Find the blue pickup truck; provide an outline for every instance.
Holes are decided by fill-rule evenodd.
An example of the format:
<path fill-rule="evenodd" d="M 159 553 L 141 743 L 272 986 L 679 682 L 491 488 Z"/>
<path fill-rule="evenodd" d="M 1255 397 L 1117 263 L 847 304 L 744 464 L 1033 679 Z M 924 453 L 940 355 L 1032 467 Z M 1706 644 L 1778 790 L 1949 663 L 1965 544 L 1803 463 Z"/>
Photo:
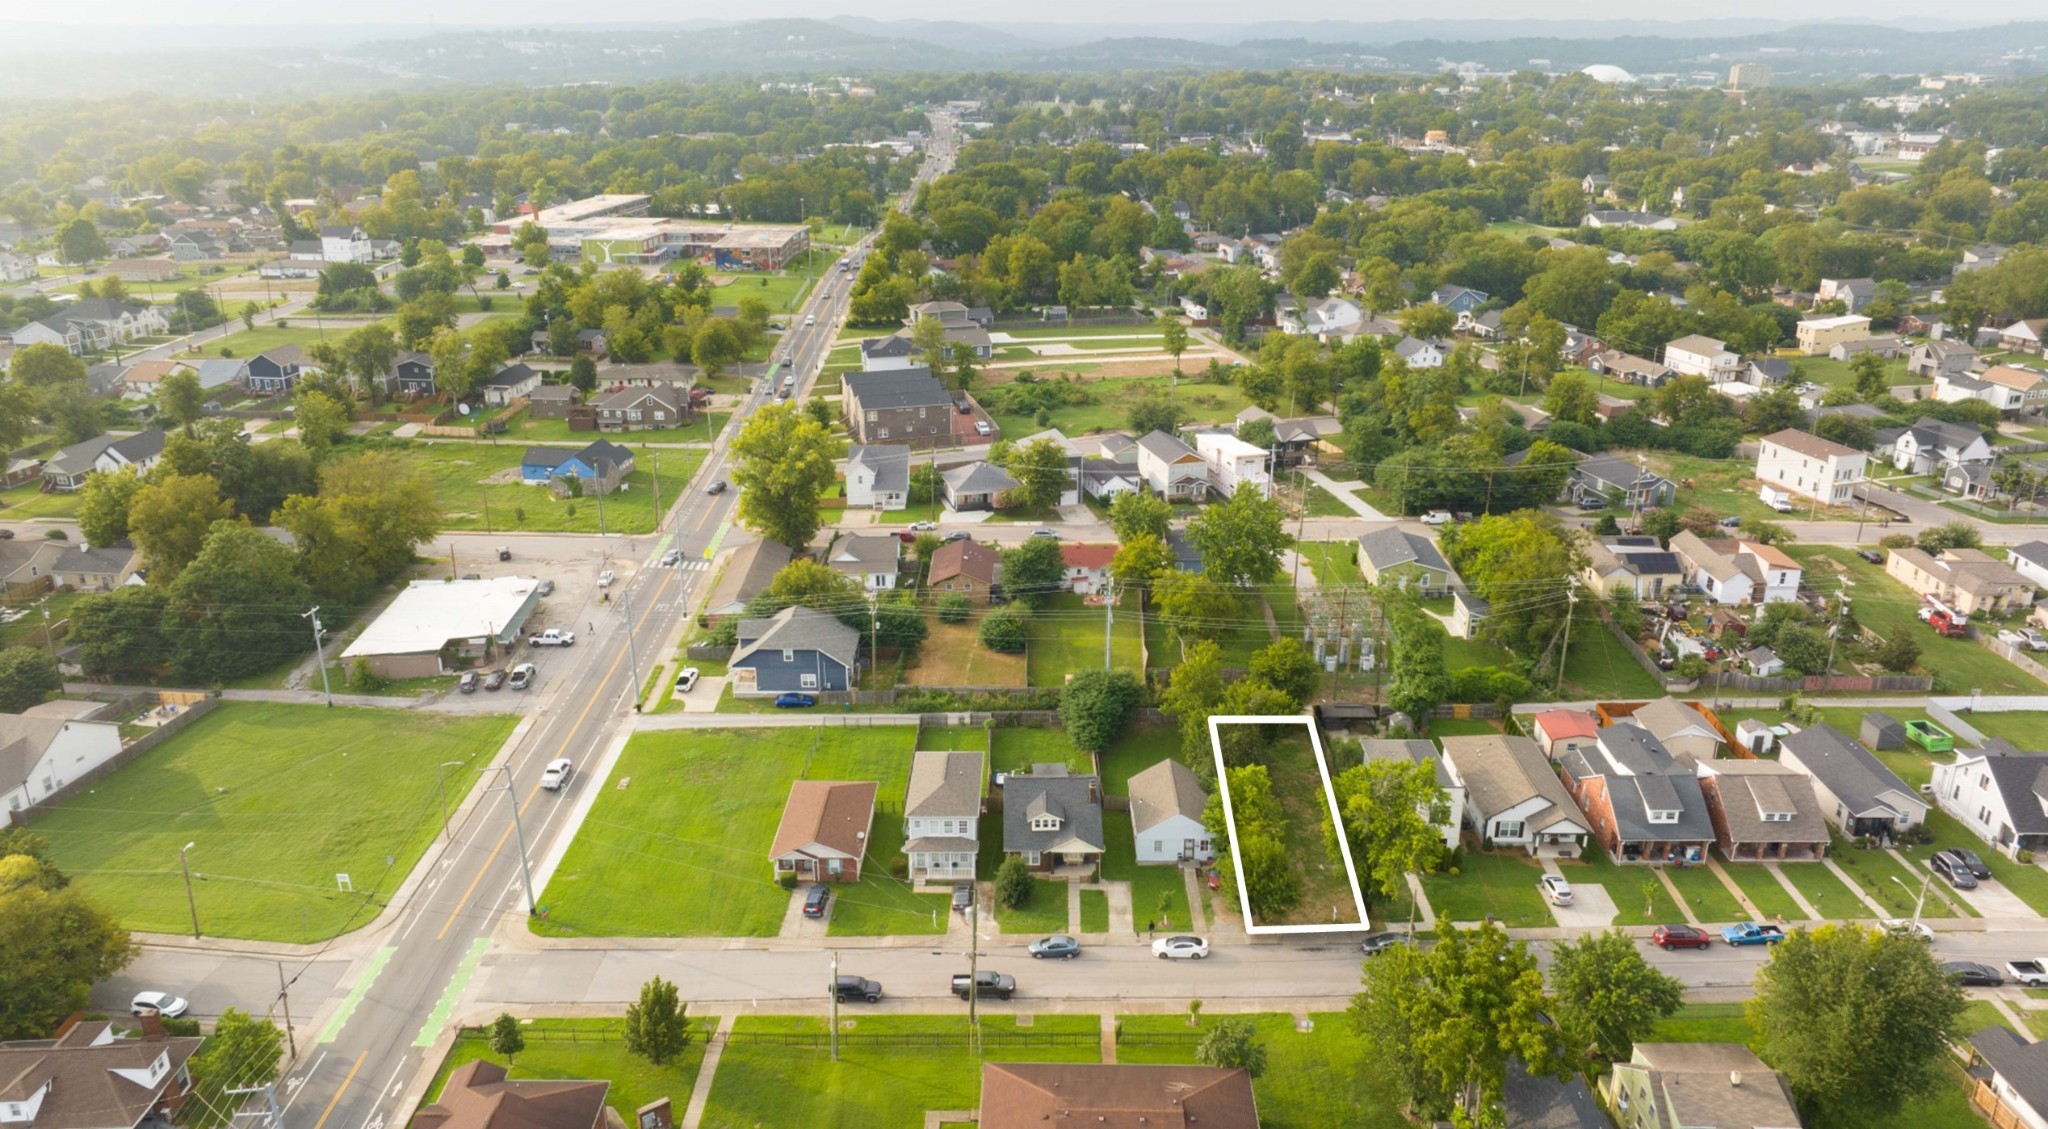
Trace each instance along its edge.
<path fill-rule="evenodd" d="M 1728 925 L 1721 930 L 1724 941 L 1731 946 L 1776 944 L 1784 940 L 1786 935 L 1783 929 L 1777 926 L 1750 922 Z"/>

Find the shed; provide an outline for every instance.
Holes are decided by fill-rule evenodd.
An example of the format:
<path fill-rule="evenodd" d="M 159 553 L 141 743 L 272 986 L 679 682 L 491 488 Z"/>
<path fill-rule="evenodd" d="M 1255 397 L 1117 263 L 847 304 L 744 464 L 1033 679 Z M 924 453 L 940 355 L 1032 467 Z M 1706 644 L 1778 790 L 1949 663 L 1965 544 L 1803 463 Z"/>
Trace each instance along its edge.
<path fill-rule="evenodd" d="M 1775 746 L 1776 738 L 1769 725 L 1757 719 L 1752 718 L 1743 720 L 1736 726 L 1735 735 L 1739 746 L 1753 755 L 1760 757 L 1772 751 Z"/>
<path fill-rule="evenodd" d="M 1874 750 L 1902 749 L 1906 747 L 1906 732 L 1903 723 L 1886 714 L 1874 711 L 1864 714 L 1859 733 L 1859 740 L 1867 747 Z"/>

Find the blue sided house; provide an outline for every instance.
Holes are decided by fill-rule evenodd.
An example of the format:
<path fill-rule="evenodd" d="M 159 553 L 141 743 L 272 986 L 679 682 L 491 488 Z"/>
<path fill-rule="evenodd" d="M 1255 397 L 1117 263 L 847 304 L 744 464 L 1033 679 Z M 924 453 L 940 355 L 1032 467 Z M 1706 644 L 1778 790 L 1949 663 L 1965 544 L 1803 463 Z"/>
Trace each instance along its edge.
<path fill-rule="evenodd" d="M 596 440 L 580 450 L 564 447 L 529 447 L 521 460 L 521 481 L 529 485 L 547 485 L 557 481 L 572 478 L 580 479 L 586 490 L 599 490 L 607 493 L 634 470 L 633 455 L 627 447 L 605 440 Z"/>
<path fill-rule="evenodd" d="M 804 607 L 790 607 L 768 618 L 743 618 L 737 626 L 737 645 L 728 664 L 735 697 L 775 696 L 787 692 L 817 693 L 847 690 L 857 654 L 860 633 L 831 614 Z"/>

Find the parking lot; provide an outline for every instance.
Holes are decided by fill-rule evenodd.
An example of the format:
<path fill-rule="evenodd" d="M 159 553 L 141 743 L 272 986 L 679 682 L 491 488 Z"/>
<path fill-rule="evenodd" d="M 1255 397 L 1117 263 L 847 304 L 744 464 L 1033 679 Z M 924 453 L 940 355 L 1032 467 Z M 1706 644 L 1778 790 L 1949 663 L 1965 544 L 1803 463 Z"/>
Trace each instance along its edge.
<path fill-rule="evenodd" d="M 616 608 L 602 597 L 619 591 L 639 572 L 642 557 L 652 546 L 653 537 L 613 538 L 550 534 L 451 534 L 440 537 L 425 552 L 446 561 L 453 552 L 455 576 L 495 577 L 513 575 L 553 581 L 555 586 L 523 628 L 520 644 L 510 649 L 499 665 L 508 668 L 519 662 L 534 662 L 539 676 L 529 693 L 545 691 L 553 680 L 573 669 L 570 665 L 586 648 L 536 648 L 525 645 L 525 638 L 552 627 L 576 633 L 579 645 L 617 626 Z M 608 591 L 598 588 L 598 576 L 607 568 L 615 573 L 616 581 Z M 510 549 L 510 561 L 499 561 L 498 548 Z"/>

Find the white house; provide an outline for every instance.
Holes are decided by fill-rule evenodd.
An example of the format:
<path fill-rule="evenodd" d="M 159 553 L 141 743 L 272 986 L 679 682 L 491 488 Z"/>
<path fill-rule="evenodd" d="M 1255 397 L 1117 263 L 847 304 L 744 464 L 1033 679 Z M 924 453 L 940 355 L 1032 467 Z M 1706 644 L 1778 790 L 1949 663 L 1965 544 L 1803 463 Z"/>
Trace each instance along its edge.
<path fill-rule="evenodd" d="M 1935 398 L 1946 403 L 1975 399 L 1991 404 L 2003 413 L 2011 414 L 2048 405 L 2048 374 L 2032 368 L 2002 364 L 1993 366 L 1980 373 L 1936 374 Z"/>
<path fill-rule="evenodd" d="M 1207 307 L 1191 297 L 1184 296 L 1179 299 L 1179 304 L 1185 316 L 1196 322 L 1206 322 L 1209 318 L 1209 311 Z"/>
<path fill-rule="evenodd" d="M 123 748 L 118 724 L 80 719 L 79 714 L 97 711 L 98 704 L 61 701 L 34 706 L 24 714 L 0 714 L 0 794 L 5 796 L 4 811 L 0 811 L 0 827 L 12 823 L 19 812 L 26 811 L 115 757 Z"/>
<path fill-rule="evenodd" d="M 1699 587 L 1715 605 L 1731 606 L 1796 601 L 1803 571 L 1799 563 L 1774 546 L 1738 539 L 1704 539 L 1687 529 L 1672 537 L 1669 548 L 1678 559 L 1685 582 Z"/>
<path fill-rule="evenodd" d="M 1935 765 L 1931 776 L 1935 803 L 1994 848 L 2010 853 L 2021 849 L 2038 852 L 2048 849 L 2048 753 L 2017 751 L 2005 742 L 1997 741 L 1984 750 L 1956 750 L 1954 763 Z"/>
<path fill-rule="evenodd" d="M 38 277 L 38 267 L 34 258 L 7 251 L 0 251 L 0 282 L 16 282 L 29 280 Z"/>
<path fill-rule="evenodd" d="M 1405 336 L 1394 345 L 1393 351 L 1405 361 L 1410 368 L 1431 368 L 1442 367 L 1451 351 L 1442 342 L 1418 339 L 1411 336 Z"/>
<path fill-rule="evenodd" d="M 902 510 L 907 508 L 910 448 L 900 444 L 854 445 L 849 448 L 845 479 L 847 505 L 848 509 Z"/>
<path fill-rule="evenodd" d="M 2035 540 L 2011 547 L 2008 551 L 2008 565 L 2038 587 L 2048 588 L 2048 541 Z"/>
<path fill-rule="evenodd" d="M 1331 335 L 1343 336 L 1360 324 L 1364 317 L 1364 311 L 1355 303 L 1340 297 L 1332 296 L 1291 307 L 1280 315 L 1280 327 L 1283 332 L 1293 335 L 1303 335 L 1324 339 Z"/>
<path fill-rule="evenodd" d="M 1424 817 L 1442 832 L 1446 851 L 1457 849 L 1466 809 L 1466 789 L 1453 779 L 1433 743 L 1423 739 L 1365 739 L 1360 741 L 1364 761 L 1386 760 L 1431 765 L 1444 807 L 1423 809 Z"/>
<path fill-rule="evenodd" d="M 869 535 L 850 534 L 841 537 L 832 545 L 824 562 L 836 571 L 859 582 L 865 591 L 876 592 L 897 588 L 901 565 L 902 541 L 893 534 Z"/>
<path fill-rule="evenodd" d="M 1065 584 L 1068 590 L 1080 595 L 1094 595 L 1108 590 L 1111 581 L 1110 566 L 1119 547 L 1113 544 L 1061 543 L 1061 552 L 1065 570 Z"/>
<path fill-rule="evenodd" d="M 1766 486 L 1775 486 L 1792 494 L 1830 504 L 1846 504 L 1852 499 L 1855 488 L 1864 481 L 1868 458 L 1866 454 L 1800 430 L 1788 428 L 1764 437 L 1760 442 L 1755 476 Z"/>
<path fill-rule="evenodd" d="M 1136 860 L 1141 863 L 1205 862 L 1215 857 L 1214 844 L 1201 816 L 1208 798 L 1192 771 L 1175 759 L 1168 758 L 1132 776 L 1128 784 Z"/>
<path fill-rule="evenodd" d="M 941 881 L 972 878 L 975 874 L 979 823 L 984 807 L 985 778 L 982 767 L 983 755 L 975 752 L 918 751 L 913 756 L 904 808 L 905 822 L 904 852 L 908 859 L 912 880 Z"/>
<path fill-rule="evenodd" d="M 1889 459 L 1896 469 L 1917 474 L 1929 474 L 1956 465 L 1990 464 L 1995 457 L 1981 430 L 1970 425 L 1953 423 L 1923 417 L 1911 426 L 1900 430 L 1892 442 Z"/>
<path fill-rule="evenodd" d="M 1206 465 L 1210 488 L 1224 498 L 1232 497 L 1240 485 L 1249 484 L 1254 486 L 1261 497 L 1271 496 L 1271 481 L 1267 451 L 1226 432 L 1202 431 L 1194 434 L 1194 447 Z"/>
<path fill-rule="evenodd" d="M 1584 851 L 1590 830 L 1589 822 L 1534 741 L 1526 737 L 1493 734 L 1442 738 L 1443 760 L 1452 782 L 1466 791 L 1466 823 L 1476 829 L 1483 843 L 1519 847 L 1536 856 L 1574 858 Z"/>
<path fill-rule="evenodd" d="M 2035 319 L 2016 321 L 1998 332 L 1999 346 L 2004 349 L 2038 354 L 2043 352 L 2043 336 L 2048 333 L 2048 319 Z"/>
<path fill-rule="evenodd" d="M 1171 500 L 1196 501 L 1205 496 L 1209 483 L 1208 465 L 1200 454 L 1176 437 L 1154 430 L 1138 440 L 1137 469 L 1146 486 L 1153 492 Z"/>
<path fill-rule="evenodd" d="M 1740 358 L 1721 341 L 1694 333 L 1669 342 L 1665 347 L 1664 364 L 1676 373 L 1701 376 L 1716 383 L 1737 379 L 1741 368 Z"/>
<path fill-rule="evenodd" d="M 328 263 L 347 262 L 368 264 L 374 260 L 370 237 L 362 228 L 351 225 L 328 225 L 320 228 L 321 258 Z"/>

